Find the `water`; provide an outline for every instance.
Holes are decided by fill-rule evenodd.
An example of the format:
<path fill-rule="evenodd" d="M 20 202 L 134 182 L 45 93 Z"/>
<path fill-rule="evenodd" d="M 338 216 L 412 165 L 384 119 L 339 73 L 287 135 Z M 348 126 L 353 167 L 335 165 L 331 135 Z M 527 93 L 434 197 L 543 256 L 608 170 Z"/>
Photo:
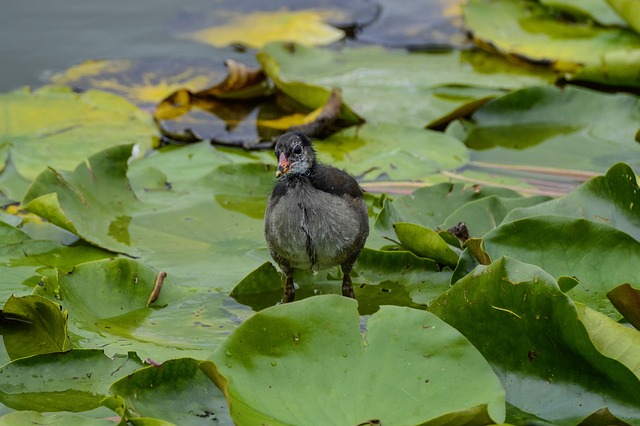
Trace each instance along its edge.
<path fill-rule="evenodd" d="M 73 65 L 92 59 L 122 59 L 148 57 L 175 57 L 184 56 L 207 57 L 211 51 L 211 47 L 175 37 L 172 33 L 171 26 L 180 15 L 187 12 L 213 6 L 211 0 L 135 0 L 115 0 L 107 2 L 79 0 L 38 1 L 32 0 L 3 0 L 0 21 L 0 92 L 6 92 L 26 85 L 40 86 L 51 72 L 62 71 Z"/>

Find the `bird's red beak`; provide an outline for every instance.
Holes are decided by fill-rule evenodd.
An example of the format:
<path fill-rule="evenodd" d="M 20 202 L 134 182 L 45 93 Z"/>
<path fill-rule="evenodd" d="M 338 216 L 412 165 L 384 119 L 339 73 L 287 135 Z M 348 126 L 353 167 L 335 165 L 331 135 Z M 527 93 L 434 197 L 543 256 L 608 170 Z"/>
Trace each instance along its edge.
<path fill-rule="evenodd" d="M 276 177 L 280 177 L 281 175 L 285 174 L 289 171 L 290 167 L 290 163 L 286 156 L 284 152 L 283 152 L 281 153 L 280 153 L 278 165 L 276 172 Z"/>

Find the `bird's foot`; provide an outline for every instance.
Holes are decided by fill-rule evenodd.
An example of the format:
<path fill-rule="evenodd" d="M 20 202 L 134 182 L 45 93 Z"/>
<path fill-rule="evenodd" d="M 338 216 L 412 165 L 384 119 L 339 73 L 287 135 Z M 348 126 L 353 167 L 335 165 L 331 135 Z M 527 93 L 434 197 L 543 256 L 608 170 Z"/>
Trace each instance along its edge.
<path fill-rule="evenodd" d="M 355 294 L 353 288 L 351 279 L 350 274 L 344 274 L 343 278 L 342 289 L 342 294 L 343 296 L 355 299 Z"/>
<path fill-rule="evenodd" d="M 292 277 L 287 277 L 285 282 L 283 295 L 282 299 L 282 303 L 289 303 L 294 301 L 295 299 L 295 288 Z"/>

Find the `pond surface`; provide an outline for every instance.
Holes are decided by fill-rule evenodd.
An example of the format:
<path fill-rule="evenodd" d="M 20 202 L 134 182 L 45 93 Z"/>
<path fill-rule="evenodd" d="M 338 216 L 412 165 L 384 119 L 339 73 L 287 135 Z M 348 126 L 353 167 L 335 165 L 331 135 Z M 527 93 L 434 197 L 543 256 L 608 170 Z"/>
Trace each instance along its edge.
<path fill-rule="evenodd" d="M 4 2 L 0 19 L 0 56 L 2 60 L 2 71 L 0 75 L 0 91 L 7 91 L 27 85 L 36 86 L 42 84 L 50 73 L 64 70 L 73 65 L 87 60 L 150 57 L 207 56 L 212 47 L 173 37 L 169 28 L 170 21 L 180 14 L 190 10 L 203 8 L 212 2 L 205 0 L 176 1 L 172 0 L 118 0 L 106 2 L 89 2 L 81 0 L 65 0 L 50 2 L 10 0 Z"/>

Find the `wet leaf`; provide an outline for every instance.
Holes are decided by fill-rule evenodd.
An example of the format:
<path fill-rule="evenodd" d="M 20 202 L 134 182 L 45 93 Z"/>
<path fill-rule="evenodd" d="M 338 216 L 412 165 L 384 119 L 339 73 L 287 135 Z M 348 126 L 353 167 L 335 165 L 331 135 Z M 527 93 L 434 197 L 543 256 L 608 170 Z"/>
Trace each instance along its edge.
<path fill-rule="evenodd" d="M 55 223 L 75 229 L 81 237 L 99 246 L 137 256 L 148 266 L 161 268 L 177 283 L 187 283 L 189 287 L 230 288 L 243 276 L 261 263 L 246 253 L 265 244 L 262 234 L 262 217 L 271 185 L 275 183 L 273 172 L 260 161 L 274 162 L 272 153 L 250 153 L 218 150 L 207 144 L 195 144 L 178 150 L 167 150 L 133 163 L 128 173 L 132 180 L 127 179 L 129 147 L 119 147 L 96 154 L 71 173 L 49 170 L 39 177 L 23 201 L 26 207 Z M 88 178 L 88 163 L 94 178 Z"/>
<path fill-rule="evenodd" d="M 572 299 L 586 304 L 592 308 L 616 318 L 620 316 L 609 302 L 605 294 L 622 283 L 639 284 L 637 271 L 634 265 L 640 260 L 640 242 L 610 226 L 585 220 L 553 215 L 548 216 L 536 216 L 502 224 L 484 237 L 484 249 L 490 254 L 492 259 L 507 256 L 538 266 L 556 278 L 563 276 L 575 277 L 581 283 L 567 293 Z"/>
<path fill-rule="evenodd" d="M 157 300 L 148 307 L 148 301 L 156 280 L 157 272 L 127 257 L 79 264 L 71 273 L 59 273 L 57 281 L 38 288 L 39 293 L 60 302 L 69 312 L 69 331 L 71 339 L 76 346 L 87 348 L 103 348 L 108 355 L 134 350 L 142 359 L 150 358 L 155 362 L 160 362 L 183 355 L 205 358 L 236 324 L 237 318 L 222 307 L 223 295 L 199 292 L 195 289 L 176 286 L 170 276 L 165 280 Z"/>
<path fill-rule="evenodd" d="M 344 32 L 325 23 L 325 19 L 330 16 L 326 11 L 310 10 L 289 11 L 283 10 L 270 12 L 261 11 L 230 15 L 226 24 L 197 31 L 186 36 L 192 39 L 218 47 L 234 44 L 239 44 L 255 48 L 261 48 L 267 43 L 274 41 L 296 42 L 307 45 L 326 45 L 341 40 L 344 36 Z"/>
<path fill-rule="evenodd" d="M 449 170 L 461 167 L 468 163 L 470 155 L 468 150 L 454 138 L 435 131 L 408 128 L 404 126 L 387 124 L 376 125 L 366 124 L 358 129 L 347 129 L 337 133 L 323 141 L 318 141 L 315 145 L 320 152 L 319 159 L 340 168 L 346 168 L 351 174 L 368 181 L 411 180 L 422 179 L 441 170 Z"/>
<path fill-rule="evenodd" d="M 114 93 L 144 107 L 152 107 L 173 92 L 182 89 L 197 92 L 218 83 L 224 79 L 228 69 L 224 65 L 226 60 L 241 61 L 249 66 L 255 66 L 253 55 L 241 54 L 228 49 L 214 49 L 208 57 L 150 58 L 99 60 L 90 60 L 53 74 L 50 79 L 52 83 L 70 86 L 82 90 L 97 89 Z"/>
<path fill-rule="evenodd" d="M 383 305 L 392 305 L 416 307 L 426 305 L 449 287 L 451 272 L 450 268 L 442 268 L 430 259 L 420 258 L 407 251 L 388 251 L 374 250 L 364 247 L 351 273 L 361 316 L 375 312 Z M 255 312 L 274 305 L 282 300 L 283 283 L 281 274 L 270 262 L 266 262 L 241 280 L 231 292 L 231 296 L 241 303 L 250 306 Z M 320 294 L 341 294 L 342 274 L 337 267 L 317 274 L 310 274 L 305 271 L 298 271 L 294 276 L 295 281 L 299 286 L 296 291 L 296 301 Z"/>
<path fill-rule="evenodd" d="M 453 52 L 436 54 L 410 53 L 398 50 L 387 50 L 375 46 L 346 48 L 337 52 L 325 49 L 317 49 L 275 43 L 267 45 L 257 56 L 264 70 L 280 90 L 297 103 L 313 110 L 325 102 L 331 88 L 338 87 L 342 89 L 345 103 L 355 112 L 344 110 L 341 118 L 354 123 L 361 122 L 360 116 L 372 123 L 402 124 L 406 127 L 423 128 L 425 123 L 432 122 L 469 102 L 492 95 L 504 94 L 504 89 L 511 89 L 556 79 L 553 75 L 532 72 L 526 73 L 510 64 L 495 61 L 482 54 Z"/>
<path fill-rule="evenodd" d="M 605 406 L 618 417 L 633 424 L 640 420 L 640 406 L 635 396 L 640 389 L 639 372 L 637 364 L 640 334 L 584 306 L 576 306 L 569 297 L 560 290 L 552 276 L 535 266 L 522 263 L 509 258 L 501 258 L 486 266 L 479 266 L 442 295 L 430 306 L 430 310 L 465 335 L 492 365 L 505 387 L 507 401 L 522 410 L 557 425 L 574 425 L 588 415 Z M 606 346 L 618 338 L 625 342 L 622 346 Z M 620 347 L 629 348 L 629 352 L 619 351 Z"/>
<path fill-rule="evenodd" d="M 540 63 L 547 63 L 558 71 L 571 73 L 575 79 L 605 84 L 638 87 L 640 83 L 634 66 L 640 57 L 640 36 L 626 29 L 615 27 L 603 27 L 594 25 L 588 22 L 578 22 L 564 21 L 557 19 L 553 12 L 532 1 L 490 0 L 471 0 L 464 8 L 465 19 L 476 43 L 491 50 L 495 50 L 503 54 Z"/>
<path fill-rule="evenodd" d="M 0 326 L 2 331 L 3 342 L 10 359 L 16 359 L 34 355 L 65 351 L 70 348 L 66 333 L 68 313 L 58 304 L 36 295 L 30 295 L 22 297 L 11 296 L 4 305 L 1 312 Z"/>
<path fill-rule="evenodd" d="M 620 161 L 627 161 L 632 168 L 640 170 L 640 145 L 635 139 L 640 120 L 640 98 L 629 94 L 607 94 L 571 86 L 561 89 L 548 86 L 540 86 L 518 90 L 489 102 L 474 113 L 470 122 L 466 124 L 467 130 L 464 141 L 469 148 L 474 149 L 474 160 L 514 165 L 530 165 L 587 171 L 604 172 L 613 164 Z"/>
<path fill-rule="evenodd" d="M 640 331 L 640 290 L 635 289 L 627 283 L 619 286 L 611 290 L 607 293 L 607 297 L 615 307 L 631 325 Z"/>
<path fill-rule="evenodd" d="M 8 143 L 11 162 L 20 176 L 28 181 L 32 180 L 48 166 L 63 169 L 71 169 L 88 156 L 101 149 L 127 143 L 136 143 L 142 151 L 151 147 L 157 134 L 157 130 L 150 116 L 120 97 L 103 92 L 91 90 L 84 93 L 75 93 L 70 88 L 58 87 L 44 87 L 36 91 L 23 90 L 0 95 L 3 112 L 0 119 L 0 128 L 4 129 L 0 137 L 0 141 Z"/>
<path fill-rule="evenodd" d="M 200 369 L 201 362 L 191 358 L 181 358 L 168 361 L 160 365 L 155 365 L 140 369 L 125 377 L 113 383 L 109 388 L 110 392 L 123 398 L 130 412 L 130 418 L 142 417 L 162 419 L 177 425 L 201 425 L 205 422 L 231 425 L 226 400 L 221 392 Z"/>
<path fill-rule="evenodd" d="M 109 395 L 108 389 L 111 382 L 125 376 L 142 367 L 142 363 L 137 357 L 130 355 L 119 355 L 112 358 L 106 357 L 101 350 L 83 350 L 75 349 L 67 352 L 41 355 L 16 360 L 0 368 L 0 402 L 16 410 L 55 411 L 67 411 L 78 412 L 90 410 L 101 405 L 101 400 Z"/>
<path fill-rule="evenodd" d="M 383 307 L 366 321 L 365 331 L 362 335 L 355 301 L 334 295 L 318 297 L 265 309 L 243 323 L 213 355 L 215 365 L 208 373 L 221 387 L 229 400 L 232 418 L 238 425 L 266 421 L 272 424 L 358 424 L 377 418 L 383 425 L 403 422 L 420 425 L 430 420 L 453 423 L 481 424 L 504 419 L 503 390 L 482 358 L 457 332 L 426 312 L 399 307 Z M 379 368 L 381 358 L 386 360 L 384 369 Z"/>

